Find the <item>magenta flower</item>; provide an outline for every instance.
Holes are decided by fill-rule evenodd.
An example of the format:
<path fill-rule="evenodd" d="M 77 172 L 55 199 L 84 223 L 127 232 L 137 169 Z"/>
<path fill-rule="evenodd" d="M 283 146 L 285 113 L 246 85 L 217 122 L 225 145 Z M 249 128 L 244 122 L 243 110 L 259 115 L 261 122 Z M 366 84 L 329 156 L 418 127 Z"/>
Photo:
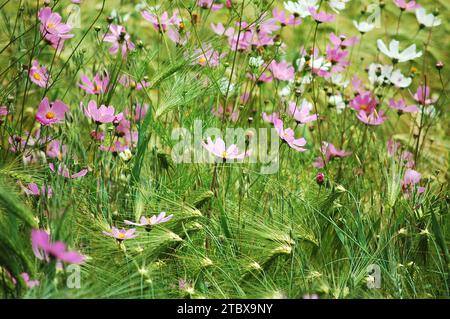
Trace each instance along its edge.
<path fill-rule="evenodd" d="M 126 31 L 125 27 L 119 25 L 115 25 L 111 24 L 109 28 L 110 33 L 105 35 L 103 41 L 113 43 L 109 51 L 112 54 L 116 54 L 120 48 L 123 59 L 127 56 L 128 52 L 134 49 L 135 47 L 134 43 L 130 39 L 130 35 Z"/>
<path fill-rule="evenodd" d="M 1 125 L 4 121 L 4 120 L 9 113 L 8 108 L 9 107 L 4 106 L 0 106 L 0 123 Z"/>
<path fill-rule="evenodd" d="M 116 119 L 115 110 L 113 106 L 109 106 L 101 105 L 98 109 L 97 107 L 97 103 L 93 100 L 91 100 L 88 104 L 87 108 L 85 108 L 82 102 L 80 102 L 80 106 L 82 110 L 86 116 L 87 117 L 91 119 L 98 125 L 105 123 L 111 123 Z"/>
<path fill-rule="evenodd" d="M 56 172 L 59 175 L 61 175 L 65 177 L 65 178 L 69 178 L 74 179 L 83 177 L 88 173 L 88 169 L 83 169 L 76 173 L 71 174 L 69 170 L 65 164 L 60 164 L 59 163 L 58 168 L 56 171 L 54 164 L 50 162 L 49 167 L 52 172 Z"/>
<path fill-rule="evenodd" d="M 404 174 L 404 177 L 402 181 L 402 188 L 403 192 L 410 192 L 414 190 L 416 185 L 420 183 L 421 178 L 421 174 L 418 172 L 412 169 L 407 169 Z M 419 194 L 424 192 L 426 188 L 418 186 L 417 191 Z"/>
<path fill-rule="evenodd" d="M 226 56 L 226 53 L 222 53 L 222 54 L 215 50 L 207 47 L 208 48 L 202 49 L 197 49 L 195 52 L 195 59 L 193 63 L 194 64 L 198 64 L 202 66 L 207 66 L 214 67 L 219 65 L 221 59 L 225 56 Z"/>
<path fill-rule="evenodd" d="M 70 251 L 66 250 L 66 246 L 64 242 L 60 241 L 57 241 L 53 243 L 50 240 L 49 234 L 43 230 L 33 229 L 31 233 L 32 248 L 35 256 L 40 260 L 44 260 L 48 262 L 55 258 L 57 261 L 64 262 L 74 264 L 80 264 L 85 261 L 85 257 L 81 255 L 75 251 Z"/>
<path fill-rule="evenodd" d="M 49 198 L 51 198 L 53 194 L 53 191 L 51 187 L 45 187 L 44 185 L 40 188 L 37 184 L 33 183 L 30 183 L 27 187 L 23 189 L 24 191 L 27 195 L 36 196 L 44 195 L 44 194 Z"/>
<path fill-rule="evenodd" d="M 24 281 L 26 285 L 29 289 L 31 289 L 39 285 L 40 283 L 40 281 L 38 280 L 31 280 L 31 279 L 28 273 L 24 272 L 20 274 L 20 275 Z"/>
<path fill-rule="evenodd" d="M 308 10 L 312 17 L 317 23 L 332 22 L 335 20 L 335 15 L 331 14 L 329 14 L 323 11 L 321 12 L 317 12 L 316 8 L 312 7 L 309 7 Z"/>
<path fill-rule="evenodd" d="M 289 102 L 289 113 L 294 119 L 298 124 L 303 124 L 311 122 L 317 120 L 317 114 L 310 114 L 312 107 L 312 106 L 308 101 L 304 100 L 303 100 L 301 105 L 299 109 L 295 102 Z"/>
<path fill-rule="evenodd" d="M 274 8 L 272 12 L 272 14 L 275 20 L 281 24 L 281 26 L 294 25 L 298 25 L 302 23 L 302 21 L 300 18 L 296 17 L 293 15 L 288 15 L 282 10 L 277 9 L 279 8 Z"/>
<path fill-rule="evenodd" d="M 224 5 L 219 3 L 215 3 L 214 0 L 197 0 L 197 5 L 202 8 L 205 9 L 211 9 L 212 11 L 216 11 L 222 9 Z"/>
<path fill-rule="evenodd" d="M 25 272 L 24 272 L 20 274 L 26 285 L 29 289 L 34 288 L 34 287 L 39 285 L 40 284 L 39 280 L 31 280 L 29 274 Z M 14 286 L 17 285 L 17 281 L 7 270 L 6 272 L 6 276 L 10 278 Z"/>
<path fill-rule="evenodd" d="M 405 101 L 404 99 L 400 99 L 397 101 L 393 99 L 390 99 L 388 104 L 390 108 L 391 108 L 398 111 L 400 113 L 411 113 L 419 111 L 419 110 L 416 105 L 411 105 L 407 106 Z"/>
<path fill-rule="evenodd" d="M 219 136 L 214 143 L 210 137 L 207 137 L 207 143 L 202 141 L 202 145 L 207 151 L 215 156 L 224 160 L 233 159 L 243 159 L 251 154 L 249 152 L 245 152 L 239 153 L 239 150 L 235 144 L 230 145 L 227 150 L 224 142 Z"/>
<path fill-rule="evenodd" d="M 416 93 L 413 96 L 414 100 L 424 106 L 430 105 L 436 102 L 436 100 L 435 99 L 431 99 L 429 98 L 430 92 L 430 90 L 428 86 L 419 86 Z"/>
<path fill-rule="evenodd" d="M 355 98 L 350 101 L 350 106 L 354 109 L 359 111 L 363 111 L 368 114 L 372 113 L 375 109 L 377 105 L 377 100 L 373 97 L 371 92 L 365 91 L 367 92 L 362 92 L 358 94 Z"/>
<path fill-rule="evenodd" d="M 319 168 L 323 168 L 325 164 L 329 162 L 331 160 L 336 157 L 340 158 L 349 156 L 353 153 L 348 151 L 343 150 L 339 150 L 332 144 L 324 141 L 321 148 L 321 152 L 323 155 L 323 159 L 322 157 L 318 157 L 313 165 L 314 167 Z"/>
<path fill-rule="evenodd" d="M 39 19 L 41 24 L 40 31 L 46 41 L 50 43 L 55 49 L 59 50 L 63 48 L 64 39 L 65 40 L 73 37 L 74 35 L 69 33 L 72 28 L 69 24 L 61 23 L 61 16 L 57 13 L 52 12 L 51 7 L 45 7 L 40 10 L 38 14 Z"/>
<path fill-rule="evenodd" d="M 237 122 L 239 118 L 239 110 L 233 110 L 233 105 L 229 105 L 225 110 L 222 105 L 219 105 L 217 109 L 213 108 L 212 110 L 212 114 L 218 118 L 221 119 L 228 119 L 233 122 Z"/>
<path fill-rule="evenodd" d="M 41 102 L 38 108 L 36 116 L 36 120 L 41 124 L 45 126 L 50 125 L 63 121 L 65 117 L 65 113 L 69 111 L 69 108 L 62 102 L 58 100 L 50 104 L 46 96 Z"/>
<path fill-rule="evenodd" d="M 337 36 L 332 32 L 331 34 L 330 32 L 330 41 L 334 46 L 336 48 L 346 49 L 348 47 L 354 46 L 357 42 L 358 44 L 359 39 L 355 36 L 347 39 L 346 36 L 343 35 Z"/>
<path fill-rule="evenodd" d="M 339 73 L 345 70 L 345 68 L 349 65 L 349 61 L 346 58 L 349 52 L 341 50 L 338 46 L 338 48 L 334 48 L 330 46 L 327 46 L 326 55 L 327 53 L 327 60 L 331 62 L 332 67 L 331 69 L 331 73 Z"/>
<path fill-rule="evenodd" d="M 268 68 L 272 73 L 275 78 L 279 80 L 289 81 L 294 79 L 294 76 L 295 72 L 294 67 L 289 64 L 285 61 L 282 61 L 278 63 L 276 61 L 272 61 L 269 65 Z"/>
<path fill-rule="evenodd" d="M 63 156 L 67 149 L 67 146 L 65 145 L 61 145 L 60 141 L 55 139 L 48 143 L 46 150 L 46 153 L 47 157 L 52 158 L 56 158 L 60 160 L 61 160 Z"/>
<path fill-rule="evenodd" d="M 275 119 L 279 119 L 279 114 L 276 112 L 273 113 L 269 115 L 265 112 L 262 112 L 262 118 L 265 122 L 273 124 L 275 120 Z"/>
<path fill-rule="evenodd" d="M 166 212 L 161 212 L 161 213 L 157 215 L 153 215 L 153 216 L 148 218 L 144 216 L 141 216 L 139 223 L 135 223 L 125 219 L 124 223 L 128 225 L 141 226 L 153 226 L 159 224 L 164 223 L 172 219 L 173 215 L 172 214 L 167 216 L 166 217 Z"/>
<path fill-rule="evenodd" d="M 151 83 L 144 80 L 139 81 L 135 81 L 127 75 L 123 74 L 119 79 L 119 83 L 128 88 L 134 86 L 137 91 L 140 91 L 150 86 L 152 84 Z"/>
<path fill-rule="evenodd" d="M 109 232 L 105 231 L 101 232 L 106 235 L 114 238 L 119 242 L 121 242 L 125 240 L 134 238 L 138 235 L 136 234 L 135 233 L 136 229 L 128 229 L 130 230 L 120 229 L 120 230 L 113 226 Z"/>
<path fill-rule="evenodd" d="M 101 76 L 98 72 L 94 77 L 92 81 L 85 75 L 81 73 L 81 82 L 83 83 L 78 84 L 80 88 L 87 92 L 89 94 L 94 94 L 96 95 L 106 93 L 108 89 L 109 79 L 109 75 Z"/>
<path fill-rule="evenodd" d="M 411 1 L 407 2 L 404 0 L 394 0 L 395 5 L 401 9 L 402 11 L 406 10 L 407 11 L 412 11 L 418 8 L 420 8 L 420 5 L 415 1 Z"/>
<path fill-rule="evenodd" d="M 297 151 L 302 152 L 306 151 L 306 149 L 302 147 L 305 146 L 307 141 L 303 138 L 295 139 L 295 135 L 294 131 L 290 128 L 284 129 L 283 126 L 283 121 L 280 119 L 275 119 L 274 122 L 274 126 L 277 133 L 281 139 L 285 142 L 292 148 Z"/>
<path fill-rule="evenodd" d="M 163 32 L 167 31 L 167 27 L 173 25 L 177 25 L 177 26 L 181 23 L 181 19 L 178 17 L 178 13 L 176 12 L 173 13 L 172 17 L 169 18 L 168 12 L 163 12 L 163 14 L 159 17 L 147 11 L 142 11 L 141 15 L 142 15 L 144 19 L 152 23 L 153 27 L 159 32 Z"/>
<path fill-rule="evenodd" d="M 44 67 L 40 67 L 39 62 L 36 60 L 32 60 L 32 65 L 29 71 L 29 77 L 31 81 L 41 87 L 46 87 L 49 79 L 49 76 L 46 68 Z"/>
<path fill-rule="evenodd" d="M 369 114 L 362 110 L 357 114 L 357 118 L 362 122 L 368 125 L 377 126 L 383 124 L 386 119 L 384 115 L 384 111 L 378 111 L 378 113 L 375 109 L 373 112 Z"/>

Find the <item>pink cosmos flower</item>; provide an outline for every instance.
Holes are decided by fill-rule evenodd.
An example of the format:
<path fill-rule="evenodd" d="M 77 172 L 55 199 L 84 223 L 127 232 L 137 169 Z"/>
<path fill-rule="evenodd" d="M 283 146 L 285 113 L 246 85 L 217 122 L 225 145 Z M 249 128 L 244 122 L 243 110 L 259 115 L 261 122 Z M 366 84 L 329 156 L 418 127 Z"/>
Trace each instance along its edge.
<path fill-rule="evenodd" d="M 332 67 L 331 68 L 331 73 L 339 73 L 345 70 L 345 68 L 349 65 L 349 61 L 346 58 L 349 52 L 341 50 L 338 46 L 338 48 L 334 48 L 330 46 L 327 46 L 326 54 L 327 56 L 327 60 L 331 62 Z"/>
<path fill-rule="evenodd" d="M 139 105 L 136 105 L 135 112 L 135 120 L 138 121 L 144 118 L 147 113 L 149 109 L 149 105 L 147 104 L 143 104 L 143 106 Z"/>
<path fill-rule="evenodd" d="M 4 120 L 9 113 L 8 108 L 9 107 L 4 106 L 0 106 L 0 123 L 1 125 L 4 121 Z"/>
<path fill-rule="evenodd" d="M 230 145 L 227 150 L 224 142 L 219 136 L 214 143 L 210 137 L 207 137 L 207 144 L 202 140 L 202 145 L 207 151 L 215 156 L 224 160 L 233 159 L 244 159 L 244 157 L 249 156 L 249 152 L 240 153 L 236 145 L 234 144 Z"/>
<path fill-rule="evenodd" d="M 23 188 L 24 192 L 28 195 L 35 196 L 39 196 L 42 194 L 47 194 L 45 195 L 49 198 L 51 198 L 53 194 L 53 191 L 51 187 L 45 187 L 44 184 L 41 188 L 35 183 L 31 183 L 25 188 Z"/>
<path fill-rule="evenodd" d="M 123 74 L 119 79 L 119 83 L 123 85 L 125 87 L 130 87 L 133 85 L 137 91 L 140 91 L 150 86 L 152 84 L 149 82 L 144 80 L 138 81 L 133 80 L 130 76 Z"/>
<path fill-rule="evenodd" d="M 109 232 L 105 231 L 101 232 L 106 235 L 114 238 L 119 242 L 121 242 L 125 240 L 134 238 L 138 235 L 136 234 L 135 233 L 136 229 L 128 229 L 130 230 L 120 229 L 120 230 L 113 226 Z"/>
<path fill-rule="evenodd" d="M 298 124 L 303 124 L 311 122 L 317 120 L 317 114 L 310 114 L 312 107 L 312 106 L 308 101 L 304 100 L 303 99 L 301 106 L 298 108 L 295 102 L 289 102 L 289 113 L 294 119 Z"/>
<path fill-rule="evenodd" d="M 175 27 L 171 27 L 169 28 L 168 28 L 166 33 L 170 40 L 176 44 L 176 45 L 183 46 L 187 43 L 189 39 L 191 34 L 190 32 L 186 32 Z"/>
<path fill-rule="evenodd" d="M 302 152 L 306 151 L 306 149 L 302 147 L 305 146 L 307 142 L 304 138 L 295 139 L 295 135 L 294 131 L 290 128 L 284 129 L 283 126 L 283 121 L 280 119 L 275 119 L 274 122 L 274 126 L 277 133 L 281 139 L 285 142 L 292 148 L 297 151 Z"/>
<path fill-rule="evenodd" d="M 116 155 L 120 153 L 130 149 L 130 145 L 129 145 L 126 143 L 122 143 L 121 141 L 117 140 L 112 144 L 104 145 L 100 145 L 99 148 L 99 150 L 112 153 L 114 155 Z"/>
<path fill-rule="evenodd" d="M 317 12 L 316 8 L 312 7 L 309 7 L 308 10 L 312 17 L 317 23 L 332 22 L 335 20 L 335 15 L 331 14 L 329 14 L 323 11 L 321 12 Z"/>
<path fill-rule="evenodd" d="M 377 105 L 377 101 L 376 100 L 373 96 L 371 92 L 365 91 L 367 92 L 362 92 L 358 94 L 355 98 L 350 101 L 350 106 L 354 109 L 360 111 L 364 111 L 364 112 L 369 114 L 373 112 Z"/>
<path fill-rule="evenodd" d="M 87 117 L 91 119 L 97 124 L 99 125 L 105 123 L 111 123 L 116 119 L 115 110 L 113 106 L 109 106 L 101 105 L 98 109 L 97 107 L 97 103 L 93 100 L 91 100 L 88 104 L 87 108 L 86 109 L 81 101 L 80 103 L 80 107 L 86 116 Z"/>
<path fill-rule="evenodd" d="M 52 12 L 51 7 L 45 7 L 40 10 L 38 14 L 39 19 L 41 24 L 40 31 L 46 41 L 50 43 L 56 50 L 61 50 L 63 47 L 64 40 L 68 39 L 73 37 L 74 35 L 69 33 L 72 28 L 69 24 L 61 23 L 61 16 L 57 13 Z"/>
<path fill-rule="evenodd" d="M 154 28 L 159 32 L 163 32 L 167 31 L 167 27 L 172 25 L 176 25 L 177 26 L 181 23 L 181 19 L 178 17 L 178 13 L 176 12 L 173 13 L 172 17 L 169 18 L 168 12 L 163 12 L 163 14 L 159 17 L 147 11 L 142 11 L 141 16 L 146 20 L 152 23 Z"/>
<path fill-rule="evenodd" d="M 394 0 L 395 5 L 401 9 L 401 10 L 412 11 L 418 8 L 420 8 L 420 5 L 415 1 L 411 1 L 407 2 L 404 0 Z"/>
<path fill-rule="evenodd" d="M 272 81 L 273 79 L 273 77 L 271 73 L 267 71 L 266 71 L 256 75 L 251 73 L 247 73 L 247 77 L 258 84 L 268 83 Z"/>
<path fill-rule="evenodd" d="M 59 163 L 58 168 L 56 171 L 54 164 L 50 162 L 49 167 L 52 172 L 55 172 L 59 175 L 61 175 L 65 177 L 65 178 L 69 178 L 74 179 L 83 177 L 88 173 L 88 169 L 83 169 L 76 173 L 70 174 L 70 172 L 66 165 L 64 164 L 60 164 Z"/>
<path fill-rule="evenodd" d="M 386 119 L 384 115 L 384 111 L 378 111 L 378 113 L 375 109 L 373 112 L 369 114 L 362 110 L 358 112 L 357 117 L 360 121 L 368 125 L 377 126 L 383 124 Z"/>
<path fill-rule="evenodd" d="M 353 46 L 360 41 L 359 40 L 355 35 L 354 37 L 348 38 L 347 39 L 345 35 L 336 36 L 333 32 L 331 33 L 330 34 L 330 41 L 334 46 L 336 48 L 347 49 L 345 48 Z"/>
<path fill-rule="evenodd" d="M 273 8 L 272 14 L 275 20 L 281 24 L 281 26 L 294 25 L 298 25 L 302 23 L 302 21 L 300 18 L 296 17 L 293 15 L 287 15 L 284 11 L 277 8 Z"/>
<path fill-rule="evenodd" d="M 166 216 L 166 212 L 162 212 L 157 215 L 153 215 L 153 216 L 148 218 L 144 216 L 141 216 L 139 223 L 135 223 L 125 219 L 124 223 L 128 225 L 141 226 L 153 226 L 159 224 L 164 223 L 172 219 L 173 215 L 173 214 Z"/>
<path fill-rule="evenodd" d="M 38 280 L 31 280 L 31 279 L 28 273 L 24 272 L 20 274 L 25 283 L 28 288 L 31 289 L 39 285 L 40 283 L 40 281 Z"/>
<path fill-rule="evenodd" d="M 90 135 L 93 140 L 99 141 L 103 141 L 105 136 L 104 132 L 97 131 L 93 130 L 94 131 L 91 131 Z"/>
<path fill-rule="evenodd" d="M 436 100 L 435 99 L 431 99 L 429 98 L 430 92 L 430 90 L 428 86 L 419 86 L 416 93 L 413 96 L 414 100 L 424 106 L 430 105 L 436 102 Z"/>
<path fill-rule="evenodd" d="M 123 58 L 127 57 L 128 51 L 134 50 L 135 46 L 133 42 L 132 43 L 130 39 L 130 35 L 126 31 L 125 27 L 119 25 L 115 25 L 111 24 L 109 28 L 110 33 L 105 35 L 103 41 L 113 43 L 109 51 L 112 54 L 116 54 L 121 48 L 121 53 Z"/>
<path fill-rule="evenodd" d="M 294 67 L 289 64 L 285 61 L 282 61 L 278 63 L 276 61 L 272 61 L 269 65 L 268 68 L 276 79 L 286 81 L 293 80 L 295 72 Z"/>
<path fill-rule="evenodd" d="M 205 9 L 211 9 L 212 11 L 216 11 L 221 9 L 225 6 L 224 5 L 219 3 L 215 3 L 214 0 L 197 0 L 197 5 L 202 8 Z"/>
<path fill-rule="evenodd" d="M 67 146 L 65 145 L 61 145 L 60 141 L 56 139 L 54 139 L 48 143 L 46 150 L 46 153 L 47 157 L 52 158 L 56 158 L 60 160 L 61 160 L 63 156 L 67 149 Z"/>
<path fill-rule="evenodd" d="M 58 100 L 50 104 L 46 96 L 41 102 L 38 108 L 36 116 L 36 120 L 41 124 L 45 126 L 50 125 L 63 121 L 65 117 L 65 113 L 69 111 L 69 107 L 62 102 Z"/>
<path fill-rule="evenodd" d="M 222 54 L 215 50 L 211 48 L 205 48 L 204 50 L 200 49 L 197 49 L 194 54 L 195 58 L 193 64 L 198 64 L 202 66 L 207 66 L 214 67 L 219 65 L 221 59 L 226 56 L 226 53 L 222 53 Z"/>
<path fill-rule="evenodd" d="M 40 260 L 44 260 L 48 262 L 52 259 L 56 259 L 57 261 L 69 263 L 74 264 L 80 264 L 85 261 L 85 257 L 81 255 L 75 251 L 67 251 L 65 243 L 61 241 L 59 241 L 52 243 L 50 240 L 49 234 L 43 230 L 33 229 L 31 233 L 32 248 L 35 256 Z"/>
<path fill-rule="evenodd" d="M 32 65 L 29 71 L 29 77 L 31 81 L 41 87 L 46 87 L 49 79 L 49 76 L 46 68 L 44 67 L 40 67 L 39 62 L 36 60 L 32 60 Z"/>
<path fill-rule="evenodd" d="M 403 192 L 410 192 L 414 190 L 416 185 L 420 183 L 421 178 L 421 174 L 418 172 L 412 169 L 407 169 L 404 174 L 404 177 L 402 181 L 402 188 Z M 416 189 L 419 194 L 425 192 L 425 188 L 420 186 Z"/>
<path fill-rule="evenodd" d="M 224 109 L 222 105 L 219 105 L 217 109 L 213 108 L 212 110 L 212 114 L 218 118 L 221 119 L 228 119 L 232 121 L 233 122 L 237 122 L 237 121 L 239 118 L 239 110 L 233 110 L 233 105 L 229 105 L 224 111 Z"/>
<path fill-rule="evenodd" d="M 108 88 L 109 81 L 109 77 L 107 74 L 103 76 L 98 73 L 94 76 L 94 77 L 92 81 L 86 76 L 87 75 L 81 74 L 81 82 L 83 83 L 78 84 L 80 88 L 87 92 L 89 94 L 96 94 L 94 95 L 102 94 L 106 93 Z"/>
<path fill-rule="evenodd" d="M 29 289 L 31 289 L 39 285 L 40 284 L 39 280 L 31 280 L 29 274 L 25 272 L 24 272 L 20 274 L 26 285 Z M 7 270 L 6 272 L 6 276 L 9 277 L 14 285 L 17 285 L 17 281 Z"/>
<path fill-rule="evenodd" d="M 276 112 L 273 113 L 269 115 L 265 112 L 262 112 L 262 118 L 265 122 L 273 124 L 276 119 L 279 119 L 279 114 Z"/>
<path fill-rule="evenodd" d="M 348 151 L 343 150 L 339 150 L 332 144 L 324 141 L 323 143 L 322 141 L 321 153 L 323 154 L 323 158 L 321 157 L 317 157 L 316 161 L 313 165 L 314 167 L 319 168 L 323 168 L 325 164 L 329 162 L 331 160 L 336 157 L 340 158 L 349 156 L 353 153 Z"/>
<path fill-rule="evenodd" d="M 398 111 L 400 113 L 410 113 L 419 111 L 419 110 L 416 105 L 411 105 L 407 106 L 405 100 L 403 99 L 399 99 L 397 102 L 396 100 L 391 98 L 389 101 L 389 107 L 393 109 Z"/>
<path fill-rule="evenodd" d="M 354 91 L 360 94 L 364 93 L 364 88 L 363 83 L 361 79 L 359 79 L 357 75 L 354 75 L 351 82 L 352 87 Z"/>

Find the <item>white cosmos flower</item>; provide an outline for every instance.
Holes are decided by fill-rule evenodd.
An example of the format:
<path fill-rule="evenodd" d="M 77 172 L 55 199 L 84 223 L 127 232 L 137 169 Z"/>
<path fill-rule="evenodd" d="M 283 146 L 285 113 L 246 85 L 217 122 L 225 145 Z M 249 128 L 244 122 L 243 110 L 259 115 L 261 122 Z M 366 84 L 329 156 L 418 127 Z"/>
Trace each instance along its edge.
<path fill-rule="evenodd" d="M 350 1 L 351 0 L 330 0 L 329 5 L 331 8 L 333 10 L 338 13 L 346 7 L 346 3 Z"/>
<path fill-rule="evenodd" d="M 389 50 L 386 46 L 384 42 L 380 39 L 377 40 L 378 49 L 384 54 L 392 59 L 395 63 L 399 63 L 404 62 L 415 59 L 422 56 L 422 51 L 416 52 L 416 46 L 414 43 L 402 52 L 399 51 L 399 42 L 396 40 L 392 40 L 389 45 Z"/>
<path fill-rule="evenodd" d="M 357 21 L 353 21 L 354 26 L 357 28 L 359 32 L 363 34 L 369 32 L 373 30 L 375 26 L 376 25 L 365 21 L 363 21 L 359 23 Z"/>
<path fill-rule="evenodd" d="M 393 66 L 389 65 L 384 65 L 373 63 L 369 65 L 368 72 L 368 78 L 371 84 L 373 85 L 375 84 L 380 85 L 385 84 L 389 84 L 391 75 L 393 70 Z"/>
<path fill-rule="evenodd" d="M 308 16 L 310 16 L 309 7 L 314 7 L 317 11 L 318 7 L 317 0 L 302 0 L 298 1 L 290 1 L 284 2 L 284 6 L 286 10 L 292 13 L 297 14 L 301 17 L 304 18 Z"/>
<path fill-rule="evenodd" d="M 411 84 L 412 80 L 410 77 L 407 77 L 402 74 L 400 70 L 396 70 L 392 72 L 390 76 L 390 82 L 396 87 L 401 88 L 405 88 L 409 86 Z"/>
<path fill-rule="evenodd" d="M 224 77 L 220 79 L 219 78 L 218 83 L 219 87 L 221 92 L 223 95 L 230 94 L 234 91 L 235 85 L 228 80 L 229 79 Z"/>
<path fill-rule="evenodd" d="M 331 82 L 336 85 L 341 87 L 344 88 L 348 86 L 349 82 L 348 80 L 344 80 L 344 76 L 340 73 L 333 73 L 331 77 Z"/>
<path fill-rule="evenodd" d="M 425 9 L 423 7 L 416 9 L 416 17 L 420 25 L 422 25 L 426 27 L 432 27 L 439 26 L 441 23 L 441 19 L 436 16 L 432 14 L 427 14 Z"/>
<path fill-rule="evenodd" d="M 279 96 L 282 97 L 287 97 L 291 95 L 291 88 L 289 85 L 284 87 L 279 91 Z"/>
<path fill-rule="evenodd" d="M 312 68 L 316 70 L 326 71 L 325 72 L 329 71 L 332 65 L 331 62 L 327 61 L 324 57 L 313 57 L 311 56 L 309 61 L 307 62 L 311 65 L 312 62 Z M 299 69 L 299 71 L 301 71 L 305 68 L 306 60 L 304 56 L 302 56 L 297 62 Z"/>
<path fill-rule="evenodd" d="M 343 113 L 341 112 L 345 109 L 346 105 L 341 95 L 339 93 L 338 95 L 334 95 L 330 96 L 328 101 L 330 105 L 335 106 L 338 114 Z"/>
<path fill-rule="evenodd" d="M 259 68 L 264 62 L 264 60 L 259 56 L 255 57 L 250 57 L 249 60 L 249 66 L 250 66 L 254 68 Z"/>

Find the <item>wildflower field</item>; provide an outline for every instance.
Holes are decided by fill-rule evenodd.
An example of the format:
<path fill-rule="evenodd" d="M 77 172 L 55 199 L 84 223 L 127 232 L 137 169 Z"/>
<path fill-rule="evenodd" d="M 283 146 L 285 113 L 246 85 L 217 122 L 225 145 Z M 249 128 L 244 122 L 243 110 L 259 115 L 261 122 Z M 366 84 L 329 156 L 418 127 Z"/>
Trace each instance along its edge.
<path fill-rule="evenodd" d="M 263 298 L 313 299 L 356 298 L 448 298 L 450 294 L 449 94 L 450 2 L 446 0 L 294 0 L 128 0 L 0 0 L 0 298 Z"/>

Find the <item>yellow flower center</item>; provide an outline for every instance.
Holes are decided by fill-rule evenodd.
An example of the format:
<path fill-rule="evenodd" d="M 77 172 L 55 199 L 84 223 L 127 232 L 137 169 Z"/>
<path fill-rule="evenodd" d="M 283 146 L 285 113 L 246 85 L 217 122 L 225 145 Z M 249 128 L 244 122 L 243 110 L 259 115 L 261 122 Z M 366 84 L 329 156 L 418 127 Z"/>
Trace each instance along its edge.
<path fill-rule="evenodd" d="M 204 57 L 200 57 L 199 59 L 199 63 L 203 64 L 204 63 L 206 62 L 206 58 Z"/>
<path fill-rule="evenodd" d="M 33 76 L 35 79 L 39 81 L 40 79 L 41 81 L 42 76 L 41 78 L 40 74 L 36 73 L 34 73 Z"/>
<path fill-rule="evenodd" d="M 119 233 L 117 237 L 119 237 L 117 238 L 122 240 L 125 239 L 125 234 L 123 233 Z"/>
<path fill-rule="evenodd" d="M 95 91 L 100 91 L 101 89 L 100 85 L 96 84 L 95 87 Z"/>
<path fill-rule="evenodd" d="M 54 113 L 50 111 L 48 112 L 47 112 L 45 116 L 46 116 L 47 120 L 48 118 L 49 120 L 54 118 L 55 117 L 55 113 Z"/>
<path fill-rule="evenodd" d="M 222 153 L 222 157 L 224 158 L 228 156 L 229 154 L 225 151 L 223 152 Z"/>
<path fill-rule="evenodd" d="M 411 71 L 410 69 L 411 73 L 416 73 L 417 72 L 417 68 L 415 67 L 411 67 Z"/>
<path fill-rule="evenodd" d="M 368 105 L 366 104 L 361 104 L 360 107 L 361 110 L 367 110 L 368 109 Z"/>
<path fill-rule="evenodd" d="M 51 23 L 49 23 L 48 25 L 47 23 L 47 28 L 50 29 L 55 28 L 55 24 Z"/>

